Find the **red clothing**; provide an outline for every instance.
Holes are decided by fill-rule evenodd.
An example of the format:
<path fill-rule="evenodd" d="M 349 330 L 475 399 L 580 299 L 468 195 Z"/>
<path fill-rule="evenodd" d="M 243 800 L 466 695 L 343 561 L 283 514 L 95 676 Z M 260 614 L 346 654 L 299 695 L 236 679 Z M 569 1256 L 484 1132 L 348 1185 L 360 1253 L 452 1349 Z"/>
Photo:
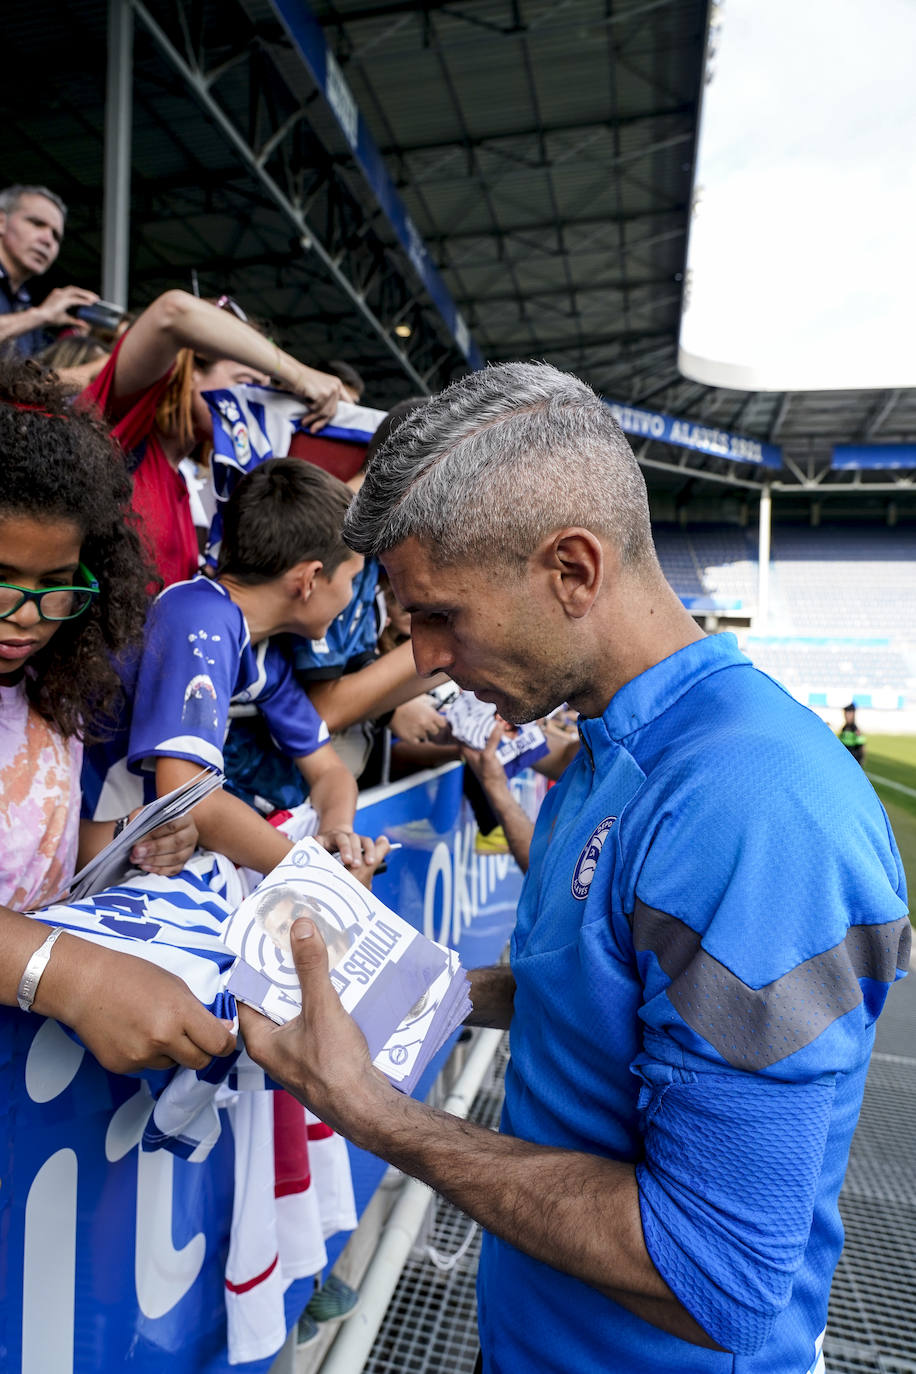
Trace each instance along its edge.
<path fill-rule="evenodd" d="M 288 456 L 302 458 L 343 481 L 347 481 L 359 471 L 365 462 L 368 445 L 362 442 L 354 442 L 323 438 L 320 431 L 316 436 L 297 429 L 291 439 Z"/>
<path fill-rule="evenodd" d="M 149 555 L 165 585 L 189 579 L 197 573 L 199 563 L 197 538 L 191 515 L 188 489 L 183 477 L 171 464 L 163 449 L 155 424 L 155 414 L 170 379 L 171 370 L 147 389 L 122 397 L 114 397 L 115 368 L 123 337 L 118 343 L 105 367 L 78 399 L 81 404 L 95 403 L 112 428 L 112 432 L 127 456 L 142 449 L 142 457 L 133 474 L 134 491 L 132 505 L 139 518 L 140 533 Z"/>

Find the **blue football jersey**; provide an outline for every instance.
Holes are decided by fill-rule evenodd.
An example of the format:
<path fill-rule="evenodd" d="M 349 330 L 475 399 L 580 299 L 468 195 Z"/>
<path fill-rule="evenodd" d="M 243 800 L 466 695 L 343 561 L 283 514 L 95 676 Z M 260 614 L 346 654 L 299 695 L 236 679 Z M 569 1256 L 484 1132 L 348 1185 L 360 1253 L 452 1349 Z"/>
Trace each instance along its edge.
<path fill-rule="evenodd" d="M 861 769 L 820 720 L 749 663 L 728 634 L 692 643 L 623 686 L 600 717 L 580 720 L 582 747 L 540 810 L 510 951 L 516 986 L 502 1130 L 529 1141 L 626 1162 L 635 1167 L 645 1245 L 659 1273 L 683 1305 L 728 1353 L 700 1348 L 646 1323 L 605 1295 L 487 1234 L 479 1271 L 480 1324 L 487 1371 L 640 1374 L 649 1369 L 704 1374 L 802 1374 L 814 1365 L 842 1235 L 837 1200 L 863 1090 L 875 1022 L 890 984 L 906 970 L 910 936 L 902 868 L 885 813 Z"/>
<path fill-rule="evenodd" d="M 290 758 L 308 756 L 330 739 L 327 727 L 294 677 L 288 657 L 268 639 L 252 647 L 245 617 L 220 584 L 201 576 L 167 588 L 155 601 L 149 617 L 146 642 L 137 677 L 129 738 L 128 765 L 135 773 L 154 769 L 157 756 L 179 757 L 214 768 L 223 769 L 223 748 L 231 703 L 253 703 L 266 721 L 276 747 Z"/>

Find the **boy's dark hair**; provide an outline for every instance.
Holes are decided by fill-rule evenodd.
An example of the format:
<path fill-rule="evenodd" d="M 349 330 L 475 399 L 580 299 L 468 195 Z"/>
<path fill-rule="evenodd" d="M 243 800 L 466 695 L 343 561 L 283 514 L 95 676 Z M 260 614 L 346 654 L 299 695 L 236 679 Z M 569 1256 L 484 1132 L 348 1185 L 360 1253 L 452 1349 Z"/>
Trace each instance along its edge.
<path fill-rule="evenodd" d="M 95 737 L 111 717 L 121 689 L 116 660 L 141 640 L 149 599 L 147 589 L 155 576 L 146 563 L 130 506 L 132 486 L 124 458 L 96 412 L 75 407 L 56 379 L 33 362 L 0 358 L 0 519 L 12 516 L 74 523 L 82 533 L 81 560 L 97 578 L 101 592 L 82 616 L 61 624 L 48 645 L 27 664 L 24 677 L 26 693 L 34 708 L 66 736 Z"/>
<path fill-rule="evenodd" d="M 365 383 L 360 373 L 350 364 L 342 360 L 333 360 L 324 364 L 323 370 L 336 377 L 346 386 L 355 392 L 358 399 L 362 399 L 365 389 Z"/>
<path fill-rule="evenodd" d="M 224 509 L 222 534 L 216 576 L 230 576 L 245 585 L 254 586 L 272 581 L 302 561 L 320 560 L 324 577 L 330 578 L 352 553 L 342 539 L 342 525 L 353 493 L 342 482 L 310 463 L 296 458 L 276 458 L 267 461 L 240 479 Z"/>

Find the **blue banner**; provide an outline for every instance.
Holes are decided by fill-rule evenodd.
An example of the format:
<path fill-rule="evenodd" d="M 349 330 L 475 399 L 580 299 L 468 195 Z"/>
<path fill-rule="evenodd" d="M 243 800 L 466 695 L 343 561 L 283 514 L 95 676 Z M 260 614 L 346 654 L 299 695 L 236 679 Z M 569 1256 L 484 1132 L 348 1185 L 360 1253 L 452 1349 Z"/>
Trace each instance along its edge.
<path fill-rule="evenodd" d="M 700 612 L 706 611 L 715 612 L 738 611 L 742 609 L 742 601 L 738 598 L 726 598 L 708 595 L 701 595 L 679 594 L 679 598 L 684 607 L 691 611 Z"/>
<path fill-rule="evenodd" d="M 391 179 L 377 146 L 371 136 L 339 65 L 327 46 L 322 29 L 304 0 L 274 0 L 274 7 L 284 24 L 290 37 L 324 96 L 347 141 L 368 185 L 461 352 L 472 369 L 482 368 L 484 360 Z"/>
<path fill-rule="evenodd" d="M 53 1022 L 0 1007 L 0 1236 L 0 1369 L 30 1374 L 89 1374 L 125 1368 L 146 1374 L 227 1374 L 266 1374 L 273 1358 L 228 1365 L 224 1280 L 232 1212 L 234 1155 L 231 1129 L 224 1128 L 208 1158 L 196 1164 L 164 1151 L 143 1153 L 137 1148 L 150 1101 L 136 1079 L 108 1074 Z M 384 834 L 403 843 L 373 887 L 380 897 L 425 933 L 458 947 L 465 967 L 496 961 L 511 932 L 522 875 L 508 855 L 478 855 L 474 847 L 476 828 L 462 793 L 462 768 L 456 766 L 364 794 L 358 817 L 365 833 Z M 365 1207 L 384 1169 L 376 1158 L 351 1152 L 358 1209 Z M 311 1293 L 312 1281 L 303 1279 L 286 1290 L 287 1327 L 293 1324 Z M 416 1089 L 424 1097 L 447 1049 Z M 330 1263 L 348 1237 L 327 1244 Z M 524 776 L 514 784 L 517 790 L 531 784 Z"/>
<path fill-rule="evenodd" d="M 646 438 L 733 461 L 774 468 L 782 468 L 782 451 L 780 447 L 759 440 L 706 425 L 693 419 L 677 418 L 664 413 L 641 409 L 606 400 L 622 430 L 627 434 Z"/>
<path fill-rule="evenodd" d="M 835 445 L 831 461 L 831 470 L 859 470 L 863 469 L 900 470 L 916 469 L 916 445 Z"/>

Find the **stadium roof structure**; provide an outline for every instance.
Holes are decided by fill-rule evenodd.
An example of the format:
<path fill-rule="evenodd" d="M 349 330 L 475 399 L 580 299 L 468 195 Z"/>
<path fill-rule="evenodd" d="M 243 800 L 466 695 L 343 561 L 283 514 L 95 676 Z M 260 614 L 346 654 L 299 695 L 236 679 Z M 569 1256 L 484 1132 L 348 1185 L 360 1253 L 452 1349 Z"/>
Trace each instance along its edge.
<path fill-rule="evenodd" d="M 678 376 L 676 356 L 707 13 L 706 0 L 310 0 L 32 0 L 6 14 L 5 181 L 44 182 L 72 206 L 64 252 L 50 282 L 96 283 L 140 306 L 168 287 L 197 282 L 202 295 L 228 291 L 270 322 L 285 346 L 313 364 L 342 356 L 365 373 L 375 405 L 436 388 L 480 362 L 537 357 L 578 373 L 609 399 L 781 447 L 784 466 L 774 471 L 723 453 L 669 444 L 649 432 L 637 445 L 640 459 L 667 480 L 824 492 L 916 492 L 912 469 L 843 471 L 830 466 L 834 445 L 916 443 L 916 392 L 747 393 L 710 388 Z"/>

